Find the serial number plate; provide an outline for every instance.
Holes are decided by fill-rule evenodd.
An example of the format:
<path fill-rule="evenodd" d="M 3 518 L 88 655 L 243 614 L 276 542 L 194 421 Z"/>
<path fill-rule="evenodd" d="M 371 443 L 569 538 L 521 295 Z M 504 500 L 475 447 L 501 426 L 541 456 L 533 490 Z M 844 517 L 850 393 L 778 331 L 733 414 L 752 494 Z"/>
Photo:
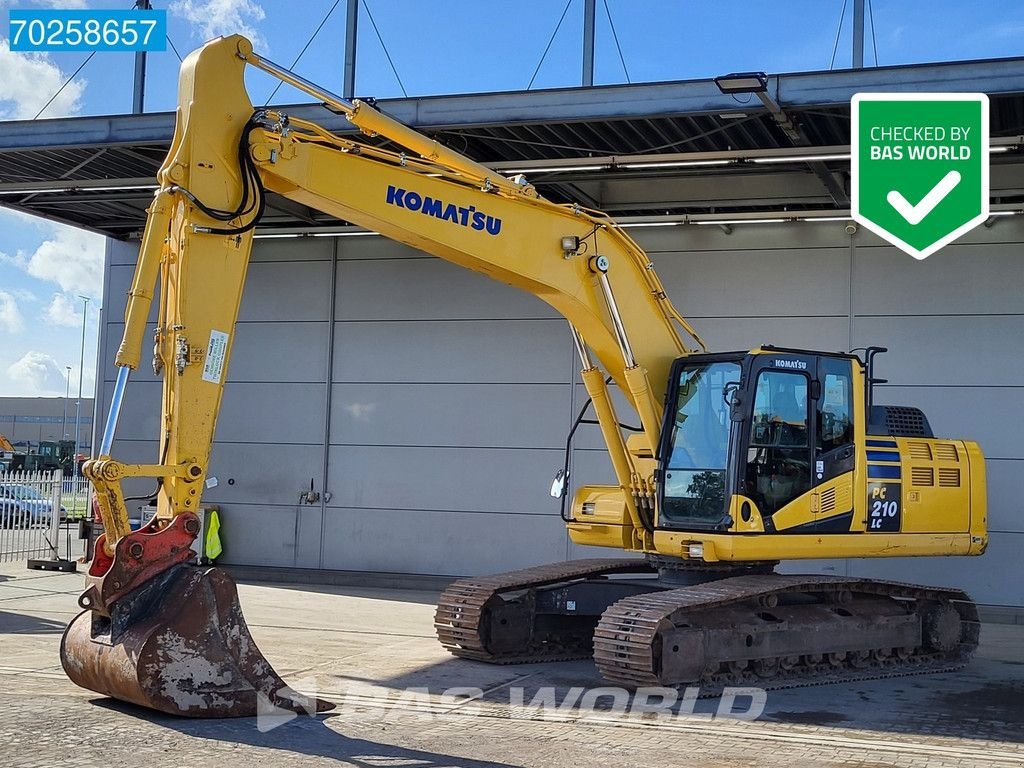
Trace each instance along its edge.
<path fill-rule="evenodd" d="M 166 51 L 166 10 L 45 10 L 11 9 L 9 13 L 9 38 L 10 50 L 24 52 L 59 51 Z"/>

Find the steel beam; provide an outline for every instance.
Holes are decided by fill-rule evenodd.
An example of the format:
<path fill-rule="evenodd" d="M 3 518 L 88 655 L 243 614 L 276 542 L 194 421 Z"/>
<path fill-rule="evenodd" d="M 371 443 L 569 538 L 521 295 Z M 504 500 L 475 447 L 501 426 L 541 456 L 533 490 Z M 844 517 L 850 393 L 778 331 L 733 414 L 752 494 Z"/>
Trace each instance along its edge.
<path fill-rule="evenodd" d="M 135 54 L 135 68 L 133 92 L 133 107 L 132 112 L 137 115 L 144 113 L 145 74 L 146 76 L 146 54 L 143 50 Z"/>
<path fill-rule="evenodd" d="M 357 47 L 357 31 L 359 7 L 359 0 L 347 0 L 344 64 L 344 76 L 342 96 L 347 99 L 353 99 L 355 91 Z"/>
<path fill-rule="evenodd" d="M 377 106 L 392 117 L 421 130 L 450 129 L 514 124 L 591 120 L 605 120 L 735 112 L 738 106 L 731 96 L 722 94 L 711 80 L 690 81 L 519 92 L 442 96 L 381 100 Z M 858 91 L 974 91 L 992 94 L 1024 92 L 1024 58 L 781 75 L 769 78 L 768 89 L 784 109 L 812 106 L 845 105 Z M 143 115 L 69 118 L 40 121 L 12 121 L 0 123 L 0 152 L 26 148 L 59 148 L 170 142 L 174 127 L 174 113 L 152 113 Z M 281 108 L 293 116 L 314 120 L 329 130 L 343 132 L 355 130 L 342 116 L 327 112 L 318 105 L 307 104 Z"/>
<path fill-rule="evenodd" d="M 865 22 L 865 0 L 854 0 L 853 11 L 853 36 L 852 65 L 854 69 L 862 69 L 864 65 L 864 44 Z"/>
<path fill-rule="evenodd" d="M 63 191 L 81 190 L 86 191 L 93 189 L 98 190 L 110 190 L 133 191 L 131 188 L 143 187 L 150 190 L 154 190 L 158 187 L 155 178 L 118 178 L 114 179 L 97 179 L 77 180 L 67 179 L 25 182 L 10 182 L 0 183 L 0 195 L 35 194 L 44 193 L 48 190 Z"/>
<path fill-rule="evenodd" d="M 146 51 L 138 51 L 135 55 L 135 67 L 133 91 L 133 114 L 142 114 L 144 110 L 145 82 L 146 72 Z M 135 7 L 142 11 L 147 11 L 152 10 L 152 5 L 151 0 L 137 0 Z"/>
<path fill-rule="evenodd" d="M 583 40 L 582 85 L 588 87 L 593 85 L 594 77 L 596 9 L 596 0 L 584 0 Z"/>

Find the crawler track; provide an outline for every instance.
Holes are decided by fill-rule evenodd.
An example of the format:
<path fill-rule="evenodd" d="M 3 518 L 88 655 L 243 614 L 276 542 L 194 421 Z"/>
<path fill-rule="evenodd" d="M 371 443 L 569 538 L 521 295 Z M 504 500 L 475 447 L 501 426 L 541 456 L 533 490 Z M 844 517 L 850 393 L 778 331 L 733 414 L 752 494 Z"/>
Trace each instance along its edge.
<path fill-rule="evenodd" d="M 608 681 L 629 687 L 699 685 L 702 695 L 716 695 L 726 686 L 749 685 L 764 688 L 782 688 L 952 670 L 966 665 L 977 645 L 979 629 L 976 607 L 962 591 L 889 582 L 822 576 L 759 575 L 728 578 L 704 584 L 628 597 L 613 604 L 602 616 L 594 635 L 594 660 L 602 674 Z"/>
<path fill-rule="evenodd" d="M 435 626 L 440 643 L 455 656 L 498 664 L 521 663 L 589 658 L 592 654 L 593 626 L 585 621 L 548 622 L 544 627 L 537 625 L 531 589 L 614 574 L 650 574 L 654 570 L 641 559 L 587 559 L 545 565 L 489 576 L 460 579 L 449 586 L 440 596 L 435 616 Z M 512 599 L 512 593 L 524 593 Z"/>
<path fill-rule="evenodd" d="M 614 575 L 653 574 L 653 567 L 643 561 L 593 559 L 546 565 L 491 576 L 458 580 L 440 596 L 434 623 L 441 645 L 458 657 L 499 664 L 557 661 L 592 657 L 606 680 L 626 687 L 699 685 L 701 696 L 714 696 L 727 686 L 752 686 L 774 689 L 955 670 L 967 664 L 977 647 L 979 627 L 976 607 L 962 591 L 891 582 L 811 575 L 743 574 L 674 589 L 652 579 L 646 591 L 608 603 L 602 614 L 565 615 L 538 610 L 538 596 L 549 590 Z"/>

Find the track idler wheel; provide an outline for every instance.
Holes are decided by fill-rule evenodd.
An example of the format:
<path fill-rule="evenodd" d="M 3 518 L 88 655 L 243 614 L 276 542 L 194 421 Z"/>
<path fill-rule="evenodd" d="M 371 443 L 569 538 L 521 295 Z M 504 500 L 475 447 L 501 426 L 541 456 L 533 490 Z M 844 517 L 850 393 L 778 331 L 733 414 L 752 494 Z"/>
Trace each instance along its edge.
<path fill-rule="evenodd" d="M 940 604 L 932 607 L 925 612 L 922 623 L 923 636 L 927 647 L 939 651 L 951 651 L 959 644 L 962 631 L 960 614 L 949 604 Z"/>
<path fill-rule="evenodd" d="M 310 714 L 334 708 L 331 703 L 295 692 L 280 678 L 257 647 L 242 615 L 236 587 L 229 575 L 221 569 L 178 565 L 150 580 L 112 604 L 109 617 L 87 609 L 68 625 L 61 642 L 61 663 L 67 675 L 75 684 L 98 693 L 172 715 L 195 717 L 231 717 L 273 713 L 275 708 Z"/>

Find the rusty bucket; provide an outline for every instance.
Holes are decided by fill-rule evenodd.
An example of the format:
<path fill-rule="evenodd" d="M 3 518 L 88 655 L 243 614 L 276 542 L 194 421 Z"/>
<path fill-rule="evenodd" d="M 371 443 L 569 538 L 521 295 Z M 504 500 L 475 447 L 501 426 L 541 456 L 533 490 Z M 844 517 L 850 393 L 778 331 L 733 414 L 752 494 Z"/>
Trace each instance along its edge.
<path fill-rule="evenodd" d="M 227 573 L 217 568 L 180 564 L 150 580 L 115 602 L 108 615 L 86 609 L 68 625 L 61 642 L 61 662 L 69 678 L 82 688 L 166 713 L 191 717 L 229 717 L 252 716 L 280 709 L 309 714 L 334 708 L 331 703 L 295 692 L 280 678 L 257 647 L 242 615 L 235 583 Z"/>

